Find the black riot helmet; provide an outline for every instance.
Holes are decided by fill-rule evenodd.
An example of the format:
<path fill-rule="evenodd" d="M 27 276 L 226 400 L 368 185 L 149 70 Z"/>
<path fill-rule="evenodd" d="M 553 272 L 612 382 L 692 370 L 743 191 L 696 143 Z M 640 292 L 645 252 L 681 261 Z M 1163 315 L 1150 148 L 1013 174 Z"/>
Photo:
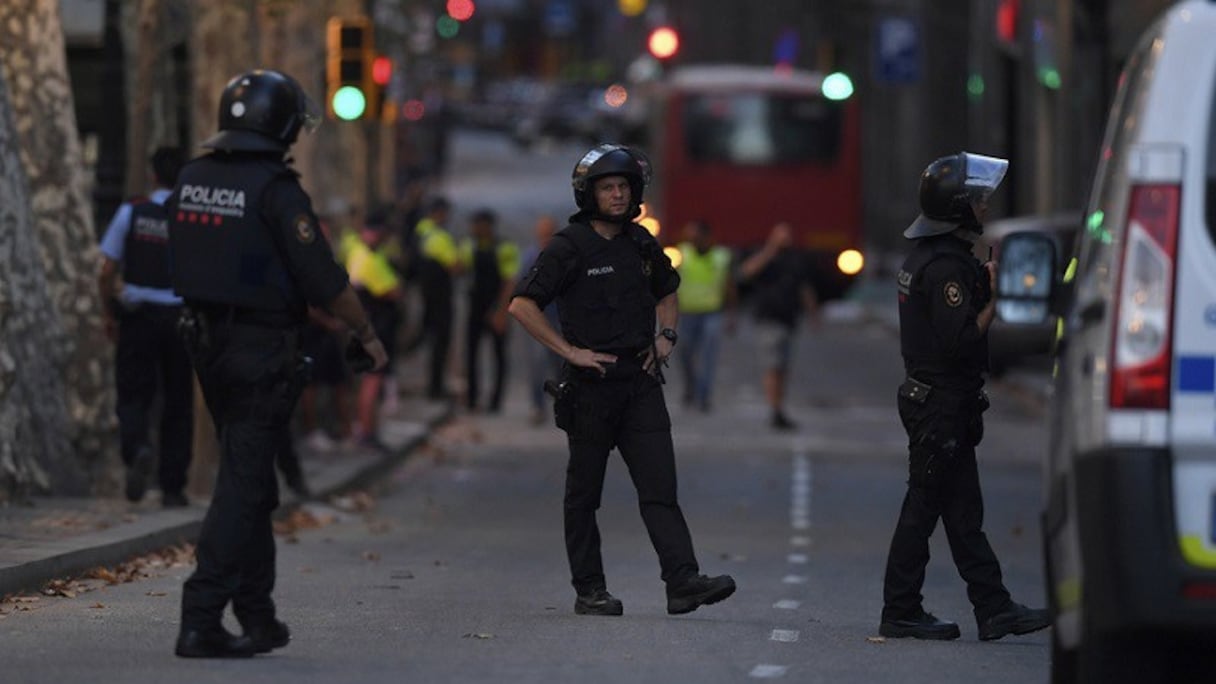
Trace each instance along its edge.
<path fill-rule="evenodd" d="M 228 82 L 220 98 L 218 122 L 219 132 L 202 143 L 203 147 L 228 151 L 256 151 L 283 152 L 295 142 L 302 127 L 312 131 L 320 121 L 320 110 L 292 77 L 277 71 L 259 69 L 240 74 Z"/>
<path fill-rule="evenodd" d="M 971 204 L 986 201 L 1001 183 L 1008 168 L 1009 160 L 965 152 L 953 155 L 939 158 L 928 165 L 921 175 L 919 190 L 920 215 L 904 232 L 904 237 L 911 239 L 949 233 L 963 225 L 976 232 L 983 232 Z"/>
<path fill-rule="evenodd" d="M 598 211 L 592 190 L 596 179 L 608 176 L 624 176 L 629 183 L 631 192 L 631 207 L 626 217 L 631 219 L 639 215 L 645 189 L 651 178 L 651 166 L 647 157 L 639 150 L 622 145 L 611 143 L 601 143 L 586 153 L 574 168 L 572 175 L 572 185 L 576 204 L 580 210 L 594 214 Z"/>

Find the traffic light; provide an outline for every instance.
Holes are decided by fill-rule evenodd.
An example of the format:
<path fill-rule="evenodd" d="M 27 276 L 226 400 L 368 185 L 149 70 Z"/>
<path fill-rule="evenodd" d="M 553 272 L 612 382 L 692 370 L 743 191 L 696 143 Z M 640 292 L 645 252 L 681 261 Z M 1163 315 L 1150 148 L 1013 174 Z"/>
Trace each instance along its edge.
<path fill-rule="evenodd" d="M 326 70 L 327 92 L 327 111 L 329 116 L 344 120 L 356 120 L 373 117 L 379 106 L 379 88 L 375 83 L 373 71 L 374 52 L 372 24 L 365 16 L 346 18 L 332 17 L 327 24 L 327 55 Z"/>

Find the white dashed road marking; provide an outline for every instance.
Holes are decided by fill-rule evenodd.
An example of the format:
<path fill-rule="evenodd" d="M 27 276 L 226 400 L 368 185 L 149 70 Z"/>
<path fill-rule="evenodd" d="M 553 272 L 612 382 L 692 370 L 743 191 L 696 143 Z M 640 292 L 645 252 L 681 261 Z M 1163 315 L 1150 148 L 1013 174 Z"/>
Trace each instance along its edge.
<path fill-rule="evenodd" d="M 799 608 L 801 604 L 801 601 L 790 599 L 782 599 L 773 604 L 773 608 L 783 610 L 795 610 Z"/>
<path fill-rule="evenodd" d="M 797 641 L 799 637 L 799 631 L 797 630 L 773 629 L 769 640 L 780 642 L 784 642 L 788 643 Z"/>
<path fill-rule="evenodd" d="M 767 664 L 761 664 L 754 667 L 749 675 L 754 678 L 778 678 L 784 676 L 788 670 L 787 666 Z"/>

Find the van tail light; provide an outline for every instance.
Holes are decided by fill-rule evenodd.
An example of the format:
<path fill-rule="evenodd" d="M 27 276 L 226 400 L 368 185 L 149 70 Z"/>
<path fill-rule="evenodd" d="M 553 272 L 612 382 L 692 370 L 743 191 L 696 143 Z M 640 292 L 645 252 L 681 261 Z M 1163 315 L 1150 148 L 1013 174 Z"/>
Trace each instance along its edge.
<path fill-rule="evenodd" d="M 1172 305 L 1174 291 L 1181 187 L 1177 184 L 1140 184 L 1131 187 L 1126 237 L 1124 241 L 1114 320 L 1113 347 L 1113 363 L 1110 388 L 1111 408 L 1140 409 L 1168 409 L 1170 400 Z"/>

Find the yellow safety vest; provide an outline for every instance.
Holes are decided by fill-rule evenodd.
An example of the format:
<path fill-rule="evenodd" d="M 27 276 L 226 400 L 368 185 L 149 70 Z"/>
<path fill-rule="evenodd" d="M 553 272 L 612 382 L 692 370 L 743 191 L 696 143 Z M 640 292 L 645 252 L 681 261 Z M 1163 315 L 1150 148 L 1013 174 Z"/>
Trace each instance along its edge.
<path fill-rule="evenodd" d="M 685 242 L 678 245 L 683 258 L 678 271 L 682 279 L 678 292 L 679 311 L 688 314 L 707 313 L 722 310 L 725 299 L 725 291 L 731 263 L 731 253 L 726 247 L 717 246 L 702 254 L 691 243 Z"/>

